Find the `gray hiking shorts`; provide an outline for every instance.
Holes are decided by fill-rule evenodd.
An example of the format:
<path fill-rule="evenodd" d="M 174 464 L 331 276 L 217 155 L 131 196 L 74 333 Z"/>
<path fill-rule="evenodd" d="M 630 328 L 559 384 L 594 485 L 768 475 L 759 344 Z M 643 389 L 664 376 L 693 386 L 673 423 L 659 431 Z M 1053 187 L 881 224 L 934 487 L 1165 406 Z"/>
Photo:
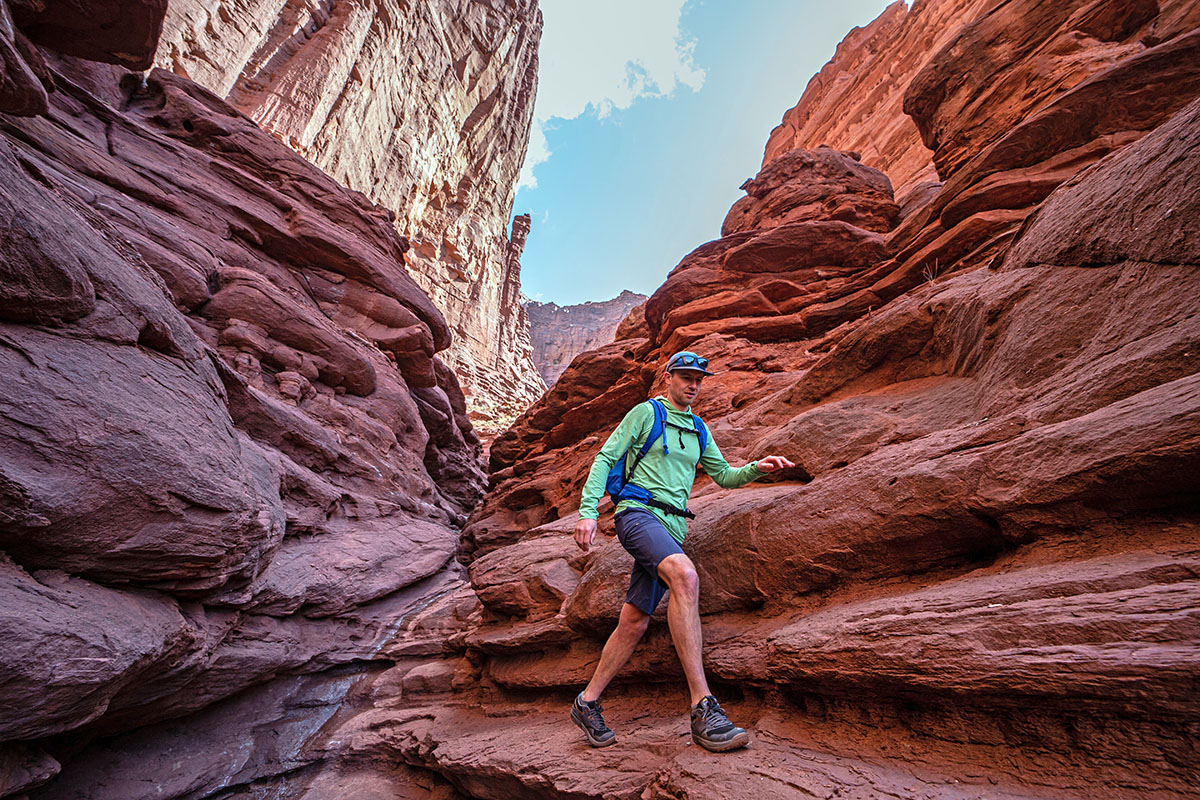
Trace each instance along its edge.
<path fill-rule="evenodd" d="M 657 568 L 662 560 L 671 555 L 684 551 L 655 515 L 642 509 L 628 509 L 621 512 L 615 517 L 614 522 L 619 541 L 635 560 L 625 601 L 648 614 L 652 614 L 669 587 L 658 577 Z"/>

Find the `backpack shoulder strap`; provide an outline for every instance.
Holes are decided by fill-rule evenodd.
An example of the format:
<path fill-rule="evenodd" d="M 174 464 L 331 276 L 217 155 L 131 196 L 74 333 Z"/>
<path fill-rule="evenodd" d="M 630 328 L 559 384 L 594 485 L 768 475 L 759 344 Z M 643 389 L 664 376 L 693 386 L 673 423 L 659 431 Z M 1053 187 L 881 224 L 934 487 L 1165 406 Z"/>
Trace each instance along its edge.
<path fill-rule="evenodd" d="M 654 417 L 651 428 L 643 444 L 629 466 L 626 479 L 631 480 L 633 475 L 641 461 L 657 438 L 661 437 L 663 441 L 664 453 L 667 452 L 666 438 L 663 434 L 665 427 L 666 413 L 660 404 L 653 399 L 649 400 L 654 412 Z"/>
<path fill-rule="evenodd" d="M 702 457 L 709 439 L 709 433 L 705 424 L 698 415 L 692 414 L 699 441 L 699 450 Z"/>
<path fill-rule="evenodd" d="M 665 410 L 660 403 L 653 399 L 647 401 L 651 406 L 653 410 L 654 416 L 651 428 L 644 443 L 639 450 L 638 455 L 639 460 L 643 456 L 648 452 L 651 446 L 659 437 L 663 438 L 664 453 L 668 452 L 666 442 L 666 438 L 662 437 L 666 421 L 666 414 Z"/>

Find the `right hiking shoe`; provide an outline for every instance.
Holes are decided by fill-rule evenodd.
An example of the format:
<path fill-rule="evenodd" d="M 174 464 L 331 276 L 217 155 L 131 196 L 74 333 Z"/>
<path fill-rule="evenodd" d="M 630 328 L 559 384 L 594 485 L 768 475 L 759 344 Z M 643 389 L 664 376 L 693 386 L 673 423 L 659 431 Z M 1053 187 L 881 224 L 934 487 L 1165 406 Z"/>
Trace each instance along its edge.
<path fill-rule="evenodd" d="M 714 697 L 710 695 L 702 699 L 691 711 L 691 725 L 693 742 L 711 751 L 721 752 L 746 746 L 750 740 L 749 734 L 743 729 L 734 725 L 728 718 Z"/>
<path fill-rule="evenodd" d="M 604 747 L 616 743 L 615 733 L 607 727 L 602 716 L 602 707 L 599 701 L 585 702 L 582 698 L 582 691 L 575 699 L 571 709 L 570 716 L 572 721 L 583 730 L 590 744 L 595 747 Z"/>

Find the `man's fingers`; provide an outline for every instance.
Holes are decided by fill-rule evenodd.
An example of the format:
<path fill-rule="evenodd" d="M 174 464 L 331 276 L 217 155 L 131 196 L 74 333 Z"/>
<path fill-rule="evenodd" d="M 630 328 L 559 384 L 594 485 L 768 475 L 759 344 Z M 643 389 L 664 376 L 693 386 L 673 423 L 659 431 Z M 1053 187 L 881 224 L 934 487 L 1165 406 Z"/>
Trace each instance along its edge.
<path fill-rule="evenodd" d="M 589 552 L 592 544 L 594 540 L 597 526 L 594 521 L 586 520 L 581 520 L 577 525 L 574 532 L 574 537 L 577 544 L 585 553 Z"/>
<path fill-rule="evenodd" d="M 759 460 L 759 467 L 766 467 L 766 471 L 772 471 L 785 468 L 793 467 L 796 465 L 785 457 L 779 456 L 769 456 Z"/>

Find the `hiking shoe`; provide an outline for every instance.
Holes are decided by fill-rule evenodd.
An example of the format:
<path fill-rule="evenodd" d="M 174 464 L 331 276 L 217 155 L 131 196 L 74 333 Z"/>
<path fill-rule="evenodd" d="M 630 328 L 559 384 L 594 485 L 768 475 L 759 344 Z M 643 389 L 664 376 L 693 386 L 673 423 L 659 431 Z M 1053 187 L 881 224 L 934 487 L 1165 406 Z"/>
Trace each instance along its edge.
<path fill-rule="evenodd" d="M 750 739 L 749 734 L 743 729 L 734 725 L 728 718 L 714 697 L 710 695 L 702 699 L 691 711 L 691 720 L 692 738 L 695 743 L 711 751 L 718 752 L 730 750 L 746 746 Z"/>
<path fill-rule="evenodd" d="M 570 715 L 573 722 L 584 731 L 589 743 L 595 747 L 604 747 L 616 743 L 615 733 L 607 727 L 602 716 L 602 707 L 599 701 L 587 702 L 582 700 L 582 691 L 575 699 L 571 709 Z"/>

